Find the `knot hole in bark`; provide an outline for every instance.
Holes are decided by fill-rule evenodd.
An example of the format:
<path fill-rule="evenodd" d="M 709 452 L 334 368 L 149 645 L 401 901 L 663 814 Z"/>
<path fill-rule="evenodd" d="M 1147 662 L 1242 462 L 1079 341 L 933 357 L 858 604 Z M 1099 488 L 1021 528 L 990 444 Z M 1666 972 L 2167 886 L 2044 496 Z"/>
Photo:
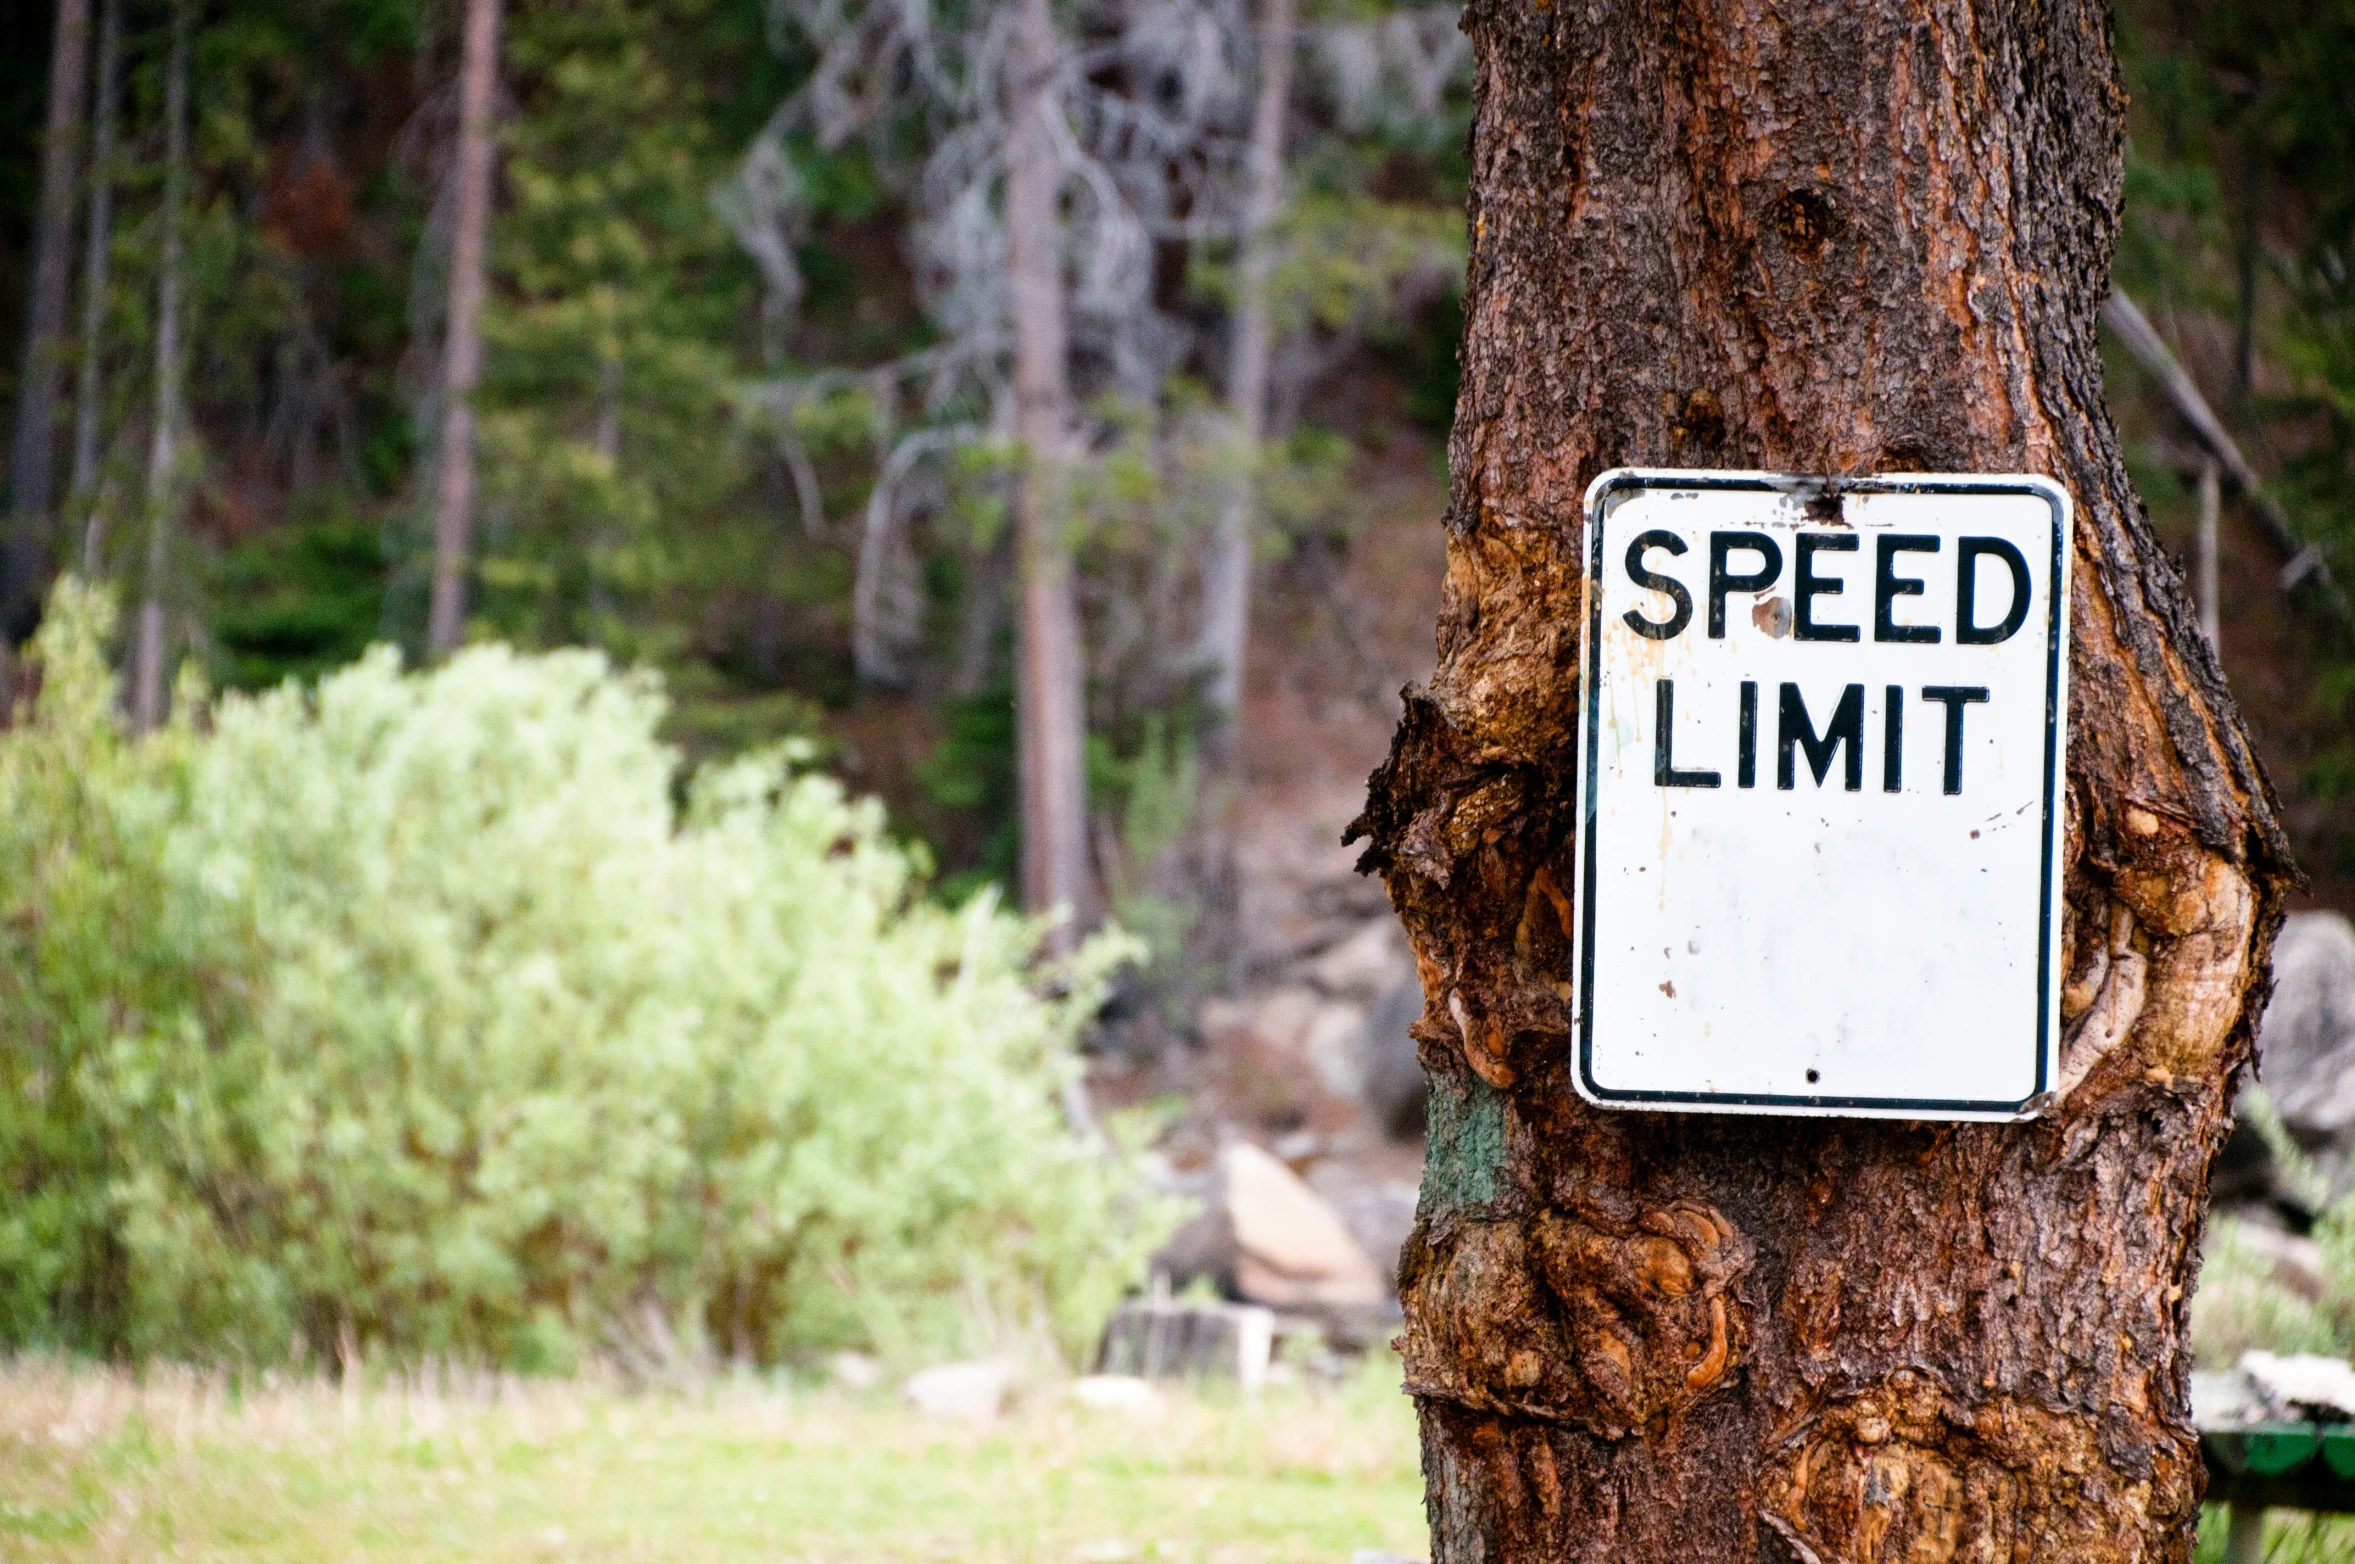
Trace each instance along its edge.
<path fill-rule="evenodd" d="M 1680 449 L 1692 447 L 1713 451 L 1724 442 L 1727 431 L 1726 415 L 1719 397 L 1710 389 L 1700 388 L 1688 393 L 1674 410 L 1674 423 L 1669 434 L 1672 444 Z"/>
<path fill-rule="evenodd" d="M 1817 191 L 1795 188 L 1780 195 L 1768 207 L 1765 215 L 1768 226 L 1792 253 L 1811 263 L 1819 259 L 1832 238 L 1836 220 L 1830 202 Z"/>

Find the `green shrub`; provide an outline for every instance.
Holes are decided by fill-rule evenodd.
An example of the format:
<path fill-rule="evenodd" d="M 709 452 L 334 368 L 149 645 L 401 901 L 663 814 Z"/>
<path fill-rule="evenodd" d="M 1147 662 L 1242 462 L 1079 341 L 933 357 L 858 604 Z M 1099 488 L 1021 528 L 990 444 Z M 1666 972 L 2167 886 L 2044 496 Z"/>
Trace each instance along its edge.
<path fill-rule="evenodd" d="M 1023 1322 L 1081 1347 L 1164 1227 L 1127 1151 L 1090 1145 L 1065 1127 L 1056 1093 L 1077 1067 L 1071 1037 L 1123 942 L 1101 939 L 1045 977 L 1030 964 L 1040 930 L 978 896 L 953 912 L 917 896 L 917 871 L 879 816 L 785 750 L 703 769 L 676 802 L 677 758 L 655 739 L 660 691 L 584 652 L 528 657 L 490 646 L 413 675 L 382 649 L 307 689 L 179 703 L 196 715 L 140 740 L 119 731 L 103 657 L 106 605 L 68 583 L 34 649 L 41 691 L 0 746 L 0 1341 L 122 1354 L 454 1353 L 560 1369 L 585 1350 L 679 1341 L 767 1363 L 835 1343 L 906 1353 L 954 1347 L 976 1319 Z"/>

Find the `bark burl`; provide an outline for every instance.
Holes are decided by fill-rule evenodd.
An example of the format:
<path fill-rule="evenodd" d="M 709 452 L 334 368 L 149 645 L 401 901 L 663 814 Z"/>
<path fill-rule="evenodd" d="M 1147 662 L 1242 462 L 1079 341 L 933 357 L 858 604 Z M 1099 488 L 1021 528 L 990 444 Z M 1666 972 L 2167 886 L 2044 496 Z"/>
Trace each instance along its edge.
<path fill-rule="evenodd" d="M 2132 495 L 2104 400 L 2095 328 L 2118 220 L 2123 109 L 2104 8 L 2093 2 L 1472 0 L 1465 25 L 1477 44 L 1469 280 L 1438 670 L 1407 711 L 1358 827 L 1415 944 L 1427 1000 L 1416 1033 L 1434 1088 L 1422 1212 L 1403 1264 L 1408 1383 L 1420 1406 L 1435 1558 L 1477 1560 L 2188 1560 L 2202 1481 L 2181 1348 L 2208 1173 L 2259 1007 L 2289 861 L 2274 803 L 2180 587 Z M 1621 463 L 1851 473 L 1921 470 L 2049 473 L 2075 495 L 2063 1099 L 2036 1123 L 2002 1127 L 1644 1115 L 1587 1108 L 1569 1082 L 1572 804 L 1581 490 Z"/>

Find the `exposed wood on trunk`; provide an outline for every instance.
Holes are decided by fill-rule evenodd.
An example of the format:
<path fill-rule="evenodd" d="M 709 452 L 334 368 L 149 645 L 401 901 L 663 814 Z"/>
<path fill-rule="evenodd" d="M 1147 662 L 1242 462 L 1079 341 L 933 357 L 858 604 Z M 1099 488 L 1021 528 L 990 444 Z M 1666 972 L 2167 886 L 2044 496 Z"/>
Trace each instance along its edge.
<path fill-rule="evenodd" d="M 77 378 L 75 443 L 71 494 L 74 506 L 84 519 L 80 569 L 84 577 L 95 579 L 103 562 L 103 521 L 96 500 L 98 452 L 103 414 L 103 335 L 111 267 L 113 171 L 119 87 L 123 0 L 104 0 L 98 56 L 83 288 L 80 360 Z"/>
<path fill-rule="evenodd" d="M 1084 687 L 1073 567 L 1066 535 L 1064 484 L 1071 420 L 1059 204 L 1060 160 L 1053 121 L 1062 57 L 1049 0 L 1019 0 L 1007 62 L 1006 217 L 1008 275 L 1015 354 L 1015 433 L 1022 452 L 1013 492 L 1019 567 L 1017 734 L 1024 904 L 1036 912 L 1066 906 L 1079 918 L 1088 914 L 1084 765 Z M 1073 926 L 1067 923 L 1056 938 L 1067 946 Z"/>
<path fill-rule="evenodd" d="M 64 357 L 67 304 L 88 63 L 89 0 L 58 0 L 54 28 L 41 192 L 34 237 L 34 263 L 8 470 L 9 516 L 4 560 L 0 560 L 0 625 L 14 641 L 32 629 L 50 539 L 55 457 L 56 412 Z"/>
<path fill-rule="evenodd" d="M 2208 1173 L 2260 1005 L 2289 862 L 2277 811 L 2183 589 L 2133 497 L 2105 405 L 2096 331 L 2119 213 L 2123 106 L 2101 6 L 1810 0 L 1777 8 L 1472 3 L 1465 22 L 1477 45 L 1469 281 L 1438 671 L 1408 709 L 1359 825 L 1415 945 L 1427 1002 L 1416 1032 L 1435 1089 L 1421 1217 L 1402 1264 L 1409 1387 L 1419 1399 L 1436 1561 L 2189 1560 L 2202 1473 L 2187 1406 L 2183 1337 Z M 2064 1071 L 2076 1084 L 2042 1119 L 2019 1127 L 1608 1113 L 1582 1104 L 1569 1081 L 1572 776 L 1581 491 L 1618 465 L 2050 473 L 2075 496 Z"/>
<path fill-rule="evenodd" d="M 180 442 L 185 415 L 182 347 L 183 231 L 189 172 L 189 73 L 194 0 L 175 0 L 166 90 L 167 148 L 158 264 L 154 418 L 146 490 L 148 540 L 131 673 L 132 724 L 141 733 L 154 729 L 163 715 L 165 640 L 165 596 L 172 533 L 182 487 Z"/>
<path fill-rule="evenodd" d="M 1270 284 L 1274 258 L 1267 229 L 1282 204 L 1284 131 L 1289 108 L 1295 8 L 1293 0 L 1263 0 L 1257 48 L 1259 77 L 1249 141 L 1228 391 L 1229 421 L 1244 469 L 1230 478 L 1204 574 L 1204 611 L 1200 658 L 1211 674 L 1205 692 L 1210 707 L 1223 721 L 1220 748 L 1231 750 L 1238 739 L 1248 638 L 1248 608 L 1259 506 L 1258 471 L 1264 428 L 1272 334 Z"/>
<path fill-rule="evenodd" d="M 456 194 L 443 368 L 444 404 L 438 459 L 435 547 L 428 642 L 436 657 L 455 649 L 463 634 L 474 500 L 473 397 L 481 366 L 480 316 L 485 290 L 485 264 L 493 163 L 493 110 L 498 61 L 500 0 L 467 0 L 464 26 Z"/>

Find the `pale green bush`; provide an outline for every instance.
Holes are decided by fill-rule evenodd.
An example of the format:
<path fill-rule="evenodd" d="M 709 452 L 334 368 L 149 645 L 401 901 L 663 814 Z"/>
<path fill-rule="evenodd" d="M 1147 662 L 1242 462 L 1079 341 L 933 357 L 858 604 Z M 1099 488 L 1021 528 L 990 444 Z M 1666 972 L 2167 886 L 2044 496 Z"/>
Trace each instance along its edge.
<path fill-rule="evenodd" d="M 202 715 L 136 741 L 115 724 L 99 601 L 67 586 L 37 644 L 39 700 L 0 746 L 0 1340 L 139 1354 L 456 1353 L 557 1368 L 584 1348 L 696 1346 L 763 1362 L 832 1344 L 952 1350 L 977 1319 L 1026 1322 L 1079 1349 L 1164 1228 L 1127 1152 L 1084 1143 L 1057 1110 L 1077 1025 L 1121 945 L 1100 939 L 1066 970 L 1042 975 L 1031 963 L 1040 930 L 978 898 L 953 912 L 920 899 L 917 864 L 885 835 L 881 814 L 782 751 L 703 770 L 676 804 L 677 757 L 656 740 L 660 692 L 582 652 L 529 657 L 484 647 L 417 675 L 381 651 L 307 689 L 180 703 Z"/>

